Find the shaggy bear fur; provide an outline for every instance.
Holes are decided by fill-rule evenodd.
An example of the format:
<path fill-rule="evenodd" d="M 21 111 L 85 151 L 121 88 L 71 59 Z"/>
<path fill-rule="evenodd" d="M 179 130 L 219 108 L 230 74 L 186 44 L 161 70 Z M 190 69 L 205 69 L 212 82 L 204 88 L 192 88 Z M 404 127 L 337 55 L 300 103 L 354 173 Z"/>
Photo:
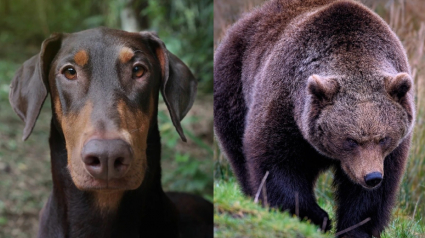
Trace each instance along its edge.
<path fill-rule="evenodd" d="M 296 194 L 298 194 L 298 215 L 311 221 L 327 230 L 331 228 L 328 214 L 317 205 L 314 193 L 314 185 L 319 174 L 330 167 L 334 170 L 334 183 L 337 208 L 337 232 L 370 218 L 369 222 L 344 234 L 345 237 L 379 237 L 389 219 L 408 154 L 415 115 L 413 100 L 413 84 L 406 55 L 400 41 L 381 18 L 361 4 L 348 0 L 272 0 L 241 19 L 229 31 L 215 53 L 214 84 L 214 110 L 215 130 L 223 150 L 228 157 L 245 194 L 254 196 L 266 171 L 270 173 L 266 181 L 267 200 L 270 205 L 296 214 Z"/>

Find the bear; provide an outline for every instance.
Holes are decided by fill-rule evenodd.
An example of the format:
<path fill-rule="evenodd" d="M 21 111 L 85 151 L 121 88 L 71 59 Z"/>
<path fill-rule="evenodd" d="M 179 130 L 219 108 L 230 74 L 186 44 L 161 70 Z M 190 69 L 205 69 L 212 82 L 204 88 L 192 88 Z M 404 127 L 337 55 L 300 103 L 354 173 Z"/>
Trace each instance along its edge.
<path fill-rule="evenodd" d="M 266 199 L 268 205 L 296 214 L 302 219 L 306 218 L 326 231 L 331 230 L 331 222 L 327 213 L 316 202 L 314 187 L 319 174 L 329 169 L 335 174 L 333 184 L 336 209 L 336 231 L 340 232 L 359 223 L 363 224 L 340 235 L 346 237 L 379 237 L 388 224 L 408 155 L 415 118 L 414 91 L 410 68 L 405 51 L 399 39 L 384 20 L 360 3 L 350 0 L 271 0 L 243 17 L 230 28 L 216 50 L 214 61 L 214 131 L 222 150 L 228 159 L 244 193 L 252 197 L 259 191 L 267 191 L 259 196 Z M 262 180 L 269 171 L 263 190 L 259 189 Z"/>

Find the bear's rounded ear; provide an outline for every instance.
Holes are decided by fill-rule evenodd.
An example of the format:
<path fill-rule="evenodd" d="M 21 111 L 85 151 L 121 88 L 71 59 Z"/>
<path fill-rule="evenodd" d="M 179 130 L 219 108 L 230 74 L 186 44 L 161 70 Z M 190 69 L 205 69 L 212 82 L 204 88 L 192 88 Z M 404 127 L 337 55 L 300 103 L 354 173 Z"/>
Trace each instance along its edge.
<path fill-rule="evenodd" d="M 409 74 L 405 73 L 400 73 L 395 76 L 390 77 L 386 78 L 386 81 L 385 86 L 388 93 L 394 100 L 399 101 L 403 98 L 404 98 L 408 91 L 411 89 L 412 85 L 412 80 Z"/>
<path fill-rule="evenodd" d="M 307 87 L 308 91 L 313 97 L 321 102 L 328 102 L 332 101 L 334 96 L 338 93 L 339 89 L 339 85 L 337 81 L 334 79 L 330 77 L 324 77 L 314 74 L 309 77 L 307 84 Z"/>

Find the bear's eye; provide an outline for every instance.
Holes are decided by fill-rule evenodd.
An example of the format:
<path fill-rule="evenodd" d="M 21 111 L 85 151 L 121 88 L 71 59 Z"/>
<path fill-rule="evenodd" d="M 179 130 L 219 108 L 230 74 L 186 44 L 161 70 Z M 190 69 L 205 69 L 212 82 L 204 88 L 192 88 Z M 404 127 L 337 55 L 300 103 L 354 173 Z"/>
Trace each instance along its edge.
<path fill-rule="evenodd" d="M 351 150 L 355 149 L 358 145 L 358 142 L 353 139 L 349 138 L 347 138 L 344 143 L 344 149 L 347 150 Z"/>
<path fill-rule="evenodd" d="M 391 139 L 392 138 L 386 137 L 383 138 L 379 140 L 379 144 L 382 146 L 387 146 L 389 143 L 390 145 Z"/>

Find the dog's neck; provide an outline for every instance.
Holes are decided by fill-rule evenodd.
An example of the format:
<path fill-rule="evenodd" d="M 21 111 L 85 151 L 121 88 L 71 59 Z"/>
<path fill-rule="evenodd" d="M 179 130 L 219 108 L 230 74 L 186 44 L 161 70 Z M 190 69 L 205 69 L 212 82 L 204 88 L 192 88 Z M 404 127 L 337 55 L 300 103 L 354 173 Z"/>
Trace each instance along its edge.
<path fill-rule="evenodd" d="M 162 190 L 160 179 L 160 139 L 157 124 L 150 129 L 148 140 L 147 156 L 149 169 L 141 186 L 135 190 L 122 192 L 121 194 L 112 194 L 108 195 L 78 190 L 74 184 L 67 169 L 67 153 L 63 136 L 52 121 L 50 140 L 53 186 L 53 191 L 41 216 L 40 229 L 50 229 L 49 233 L 61 238 L 61 234 L 66 237 L 137 237 L 152 234 L 158 235 L 162 232 L 166 232 L 163 237 L 169 237 L 177 233 L 177 212 Z M 98 203 L 103 201 L 108 207 Z M 166 223 L 170 226 L 165 229 Z M 108 201 L 109 198 L 116 201 Z M 116 204 L 112 207 L 108 205 Z"/>

